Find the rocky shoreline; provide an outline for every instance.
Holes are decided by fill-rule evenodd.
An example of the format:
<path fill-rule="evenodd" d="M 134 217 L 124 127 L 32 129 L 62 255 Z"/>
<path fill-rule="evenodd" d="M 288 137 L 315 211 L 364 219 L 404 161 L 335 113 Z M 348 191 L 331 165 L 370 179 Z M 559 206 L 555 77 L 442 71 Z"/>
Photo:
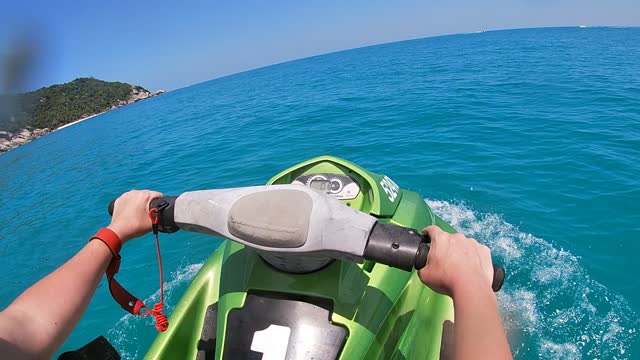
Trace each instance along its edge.
<path fill-rule="evenodd" d="M 102 112 L 86 116 L 80 119 L 77 119 L 52 130 L 48 128 L 40 129 L 36 129 L 28 128 L 20 129 L 14 132 L 0 131 L 0 154 L 10 151 L 29 142 L 70 125 L 90 118 L 105 112 L 109 111 L 155 96 L 165 93 L 164 89 L 153 92 L 147 91 L 146 90 L 142 91 L 137 88 L 132 86 L 131 94 L 127 100 L 122 100 Z"/>
<path fill-rule="evenodd" d="M 4 153 L 16 148 L 29 142 L 45 135 L 51 133 L 51 131 L 48 127 L 44 129 L 35 129 L 31 130 L 27 129 L 21 129 L 15 133 L 12 133 L 4 131 L 0 131 L 0 154 Z"/>

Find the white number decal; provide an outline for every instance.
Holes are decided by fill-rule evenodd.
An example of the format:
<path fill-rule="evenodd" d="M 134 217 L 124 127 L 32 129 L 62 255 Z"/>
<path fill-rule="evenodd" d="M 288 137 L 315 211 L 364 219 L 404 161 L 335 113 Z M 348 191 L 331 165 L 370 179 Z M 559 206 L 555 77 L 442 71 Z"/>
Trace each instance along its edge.
<path fill-rule="evenodd" d="M 285 359 L 288 346 L 291 329 L 288 327 L 271 324 L 267 329 L 255 332 L 251 345 L 251 350 L 262 353 L 263 355 L 262 360 L 283 360 Z"/>
<path fill-rule="evenodd" d="M 397 197 L 399 190 L 399 186 L 388 177 L 384 176 L 385 177 L 381 180 L 380 184 L 391 202 L 394 202 Z"/>

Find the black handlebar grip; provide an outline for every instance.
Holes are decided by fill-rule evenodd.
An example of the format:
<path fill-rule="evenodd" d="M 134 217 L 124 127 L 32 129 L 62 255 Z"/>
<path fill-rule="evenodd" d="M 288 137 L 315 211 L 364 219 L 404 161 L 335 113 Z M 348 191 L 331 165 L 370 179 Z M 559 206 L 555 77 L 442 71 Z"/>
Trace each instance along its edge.
<path fill-rule="evenodd" d="M 415 261 L 414 265 L 415 269 L 419 270 L 426 266 L 427 259 L 430 247 L 425 243 L 420 243 L 418 250 L 416 254 Z"/>
<path fill-rule="evenodd" d="M 113 213 L 116 199 L 115 199 L 111 201 L 108 206 L 108 212 L 110 216 L 113 216 Z"/>
<path fill-rule="evenodd" d="M 174 218 L 174 207 L 177 196 L 166 196 L 158 198 L 152 200 L 149 205 L 149 209 L 155 208 L 159 210 L 158 215 L 158 231 L 165 233 L 172 233 L 178 231 L 179 229 L 175 223 Z M 108 211 L 111 217 L 113 214 L 114 208 L 116 199 L 113 199 L 108 206 Z"/>
<path fill-rule="evenodd" d="M 498 292 L 502 288 L 506 274 L 505 269 L 501 266 L 493 264 L 493 273 L 492 288 L 494 292 Z M 429 247 L 425 243 L 421 243 L 416 254 L 415 265 L 415 269 L 419 270 L 426 266 L 427 259 L 429 251 Z"/>
<path fill-rule="evenodd" d="M 502 287 L 504 282 L 506 273 L 505 269 L 501 266 L 493 264 L 493 273 L 492 288 L 494 292 L 498 292 Z"/>
<path fill-rule="evenodd" d="M 392 224 L 376 222 L 370 233 L 363 256 L 365 259 L 370 260 L 407 271 L 412 271 L 414 267 L 416 255 L 423 238 L 413 229 L 407 228 Z"/>

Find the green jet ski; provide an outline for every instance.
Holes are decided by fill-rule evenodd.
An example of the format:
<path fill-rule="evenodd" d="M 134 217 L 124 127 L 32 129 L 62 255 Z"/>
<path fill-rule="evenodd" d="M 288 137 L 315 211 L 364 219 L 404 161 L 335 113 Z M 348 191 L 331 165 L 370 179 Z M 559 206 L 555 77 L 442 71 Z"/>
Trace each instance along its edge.
<path fill-rule="evenodd" d="M 453 335 L 453 305 L 450 298 L 434 292 L 420 282 L 415 270 L 425 266 L 429 241 L 418 232 L 425 227 L 434 224 L 449 232 L 456 231 L 434 214 L 419 194 L 399 188 L 389 177 L 369 172 L 350 162 L 330 156 L 323 156 L 295 165 L 272 178 L 267 186 L 187 192 L 175 197 L 155 199 L 150 206 L 163 210 L 158 214 L 160 231 L 170 233 L 179 229 L 228 238 L 207 260 L 171 314 L 167 331 L 159 334 L 144 358 L 153 359 L 435 359 L 446 357 Z M 504 278 L 504 269 L 494 266 L 494 290 L 498 291 Z"/>

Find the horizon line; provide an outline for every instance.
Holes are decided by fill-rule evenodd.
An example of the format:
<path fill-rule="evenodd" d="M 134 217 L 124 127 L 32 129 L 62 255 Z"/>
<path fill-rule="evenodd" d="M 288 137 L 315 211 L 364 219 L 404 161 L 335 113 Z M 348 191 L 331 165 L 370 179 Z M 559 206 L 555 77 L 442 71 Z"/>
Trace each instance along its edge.
<path fill-rule="evenodd" d="M 524 30 L 549 29 L 576 28 L 628 28 L 626 29 L 640 28 L 640 25 L 593 25 L 579 24 L 577 25 L 564 25 L 544 26 L 484 29 L 473 31 L 446 33 L 423 36 L 413 37 L 391 41 L 368 44 L 351 48 L 343 49 L 287 60 L 267 64 L 215 77 L 178 88 L 170 90 L 165 90 L 161 88 L 156 90 L 163 90 L 168 93 L 185 89 L 208 82 L 265 68 L 302 60 L 349 51 L 397 43 L 415 41 L 425 39 L 444 37 L 450 36 L 479 34 L 487 32 L 513 31 Z M 111 80 L 99 79 L 93 76 L 80 76 L 66 82 L 47 85 L 31 90 L 17 93 L 0 93 L 0 95 L 17 95 L 37 91 L 41 89 L 53 86 L 66 84 L 77 79 L 90 77 L 107 82 L 122 82 L 134 86 L 143 86 L 138 84 L 134 84 L 121 80 Z"/>

